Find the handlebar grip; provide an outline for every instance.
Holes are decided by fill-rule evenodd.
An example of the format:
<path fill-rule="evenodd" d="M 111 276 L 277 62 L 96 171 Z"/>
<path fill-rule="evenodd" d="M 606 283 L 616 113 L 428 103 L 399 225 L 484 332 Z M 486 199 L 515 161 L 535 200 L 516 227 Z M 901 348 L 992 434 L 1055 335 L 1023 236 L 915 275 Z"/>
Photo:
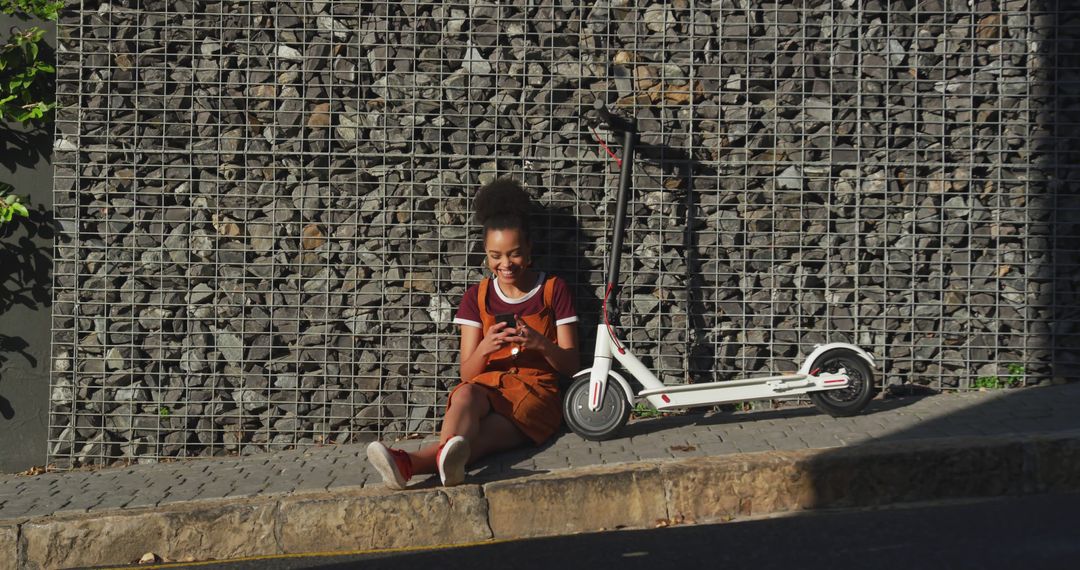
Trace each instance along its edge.
<path fill-rule="evenodd" d="M 602 121 L 608 122 L 611 116 L 603 99 L 599 98 L 594 100 L 593 107 Z"/>
<path fill-rule="evenodd" d="M 611 130 L 625 132 L 636 132 L 636 118 L 625 119 L 611 113 L 606 104 L 602 98 L 598 98 L 594 100 L 593 107 L 601 123 L 606 124 Z"/>

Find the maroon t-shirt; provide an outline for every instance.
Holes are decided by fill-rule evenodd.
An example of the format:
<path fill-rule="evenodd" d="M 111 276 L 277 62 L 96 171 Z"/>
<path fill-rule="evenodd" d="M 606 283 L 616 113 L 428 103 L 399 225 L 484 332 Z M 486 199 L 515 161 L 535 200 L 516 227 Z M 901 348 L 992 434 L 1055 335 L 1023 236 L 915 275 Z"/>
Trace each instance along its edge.
<path fill-rule="evenodd" d="M 568 287 L 562 279 L 555 276 L 547 276 L 541 271 L 536 286 L 520 299 L 511 299 L 505 296 L 499 288 L 497 279 L 489 279 L 489 288 L 486 300 L 488 313 L 493 315 L 511 313 L 523 316 L 539 313 L 543 307 L 543 289 L 546 279 L 554 280 L 552 295 L 552 302 L 557 326 L 576 322 L 579 320 L 573 305 L 573 300 Z M 479 284 L 474 284 L 465 291 L 454 319 L 454 323 L 483 329 L 479 307 Z"/>

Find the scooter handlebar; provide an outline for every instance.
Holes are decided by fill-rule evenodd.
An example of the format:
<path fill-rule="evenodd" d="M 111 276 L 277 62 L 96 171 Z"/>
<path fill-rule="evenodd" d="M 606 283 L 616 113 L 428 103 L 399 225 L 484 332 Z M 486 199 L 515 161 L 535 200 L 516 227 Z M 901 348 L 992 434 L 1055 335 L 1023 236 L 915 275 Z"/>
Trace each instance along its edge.
<path fill-rule="evenodd" d="M 594 102 L 593 107 L 600 124 L 606 125 L 609 130 L 620 132 L 626 132 L 637 133 L 636 119 L 632 117 L 628 119 L 612 114 L 602 98 L 597 98 Z"/>

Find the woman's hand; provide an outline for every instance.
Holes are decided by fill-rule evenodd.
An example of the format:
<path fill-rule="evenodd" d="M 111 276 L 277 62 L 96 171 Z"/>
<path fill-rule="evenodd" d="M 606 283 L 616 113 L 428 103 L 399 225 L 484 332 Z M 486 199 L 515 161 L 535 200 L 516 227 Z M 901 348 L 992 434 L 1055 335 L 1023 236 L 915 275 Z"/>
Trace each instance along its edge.
<path fill-rule="evenodd" d="M 463 382 L 469 382 L 478 375 L 486 371 L 489 357 L 509 344 L 509 338 L 517 333 L 504 322 L 497 322 L 485 330 L 478 327 L 462 326 L 461 335 L 460 377 Z"/>
<path fill-rule="evenodd" d="M 511 335 L 505 338 L 506 341 L 517 344 L 523 350 L 531 350 L 540 352 L 542 354 L 546 353 L 553 344 L 547 337 L 531 327 L 519 318 L 517 321 L 517 330 L 511 329 Z"/>
<path fill-rule="evenodd" d="M 485 358 L 498 351 L 510 341 L 511 335 L 515 334 L 514 329 L 506 328 L 506 323 L 501 322 L 497 322 L 491 326 L 487 330 L 476 349 Z"/>
<path fill-rule="evenodd" d="M 463 382 L 467 382 L 486 371 L 489 356 L 511 343 L 515 343 L 527 350 L 537 350 L 554 369 L 565 376 L 570 376 L 579 370 L 579 358 L 576 328 L 573 324 L 557 325 L 557 341 L 552 341 L 519 319 L 517 329 L 508 327 L 503 323 L 496 323 L 485 331 L 477 327 L 461 326 L 461 356 L 460 377 Z"/>
<path fill-rule="evenodd" d="M 568 377 L 578 371 L 579 361 L 576 330 L 573 325 L 561 325 L 557 327 L 557 342 L 550 339 L 543 334 L 530 327 L 519 318 L 516 334 L 506 337 L 504 341 L 518 344 L 522 349 L 535 351 L 542 356 L 556 371 Z"/>

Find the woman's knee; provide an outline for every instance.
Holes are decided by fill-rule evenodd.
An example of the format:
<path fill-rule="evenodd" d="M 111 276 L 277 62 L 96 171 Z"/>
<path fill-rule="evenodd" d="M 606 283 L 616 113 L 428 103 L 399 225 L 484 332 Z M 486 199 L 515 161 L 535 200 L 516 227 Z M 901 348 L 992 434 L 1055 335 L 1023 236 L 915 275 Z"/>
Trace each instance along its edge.
<path fill-rule="evenodd" d="M 463 408 L 474 408 L 485 407 L 488 403 L 486 389 L 481 386 L 473 384 L 464 384 L 455 390 L 451 402 L 451 406 L 460 406 Z"/>

